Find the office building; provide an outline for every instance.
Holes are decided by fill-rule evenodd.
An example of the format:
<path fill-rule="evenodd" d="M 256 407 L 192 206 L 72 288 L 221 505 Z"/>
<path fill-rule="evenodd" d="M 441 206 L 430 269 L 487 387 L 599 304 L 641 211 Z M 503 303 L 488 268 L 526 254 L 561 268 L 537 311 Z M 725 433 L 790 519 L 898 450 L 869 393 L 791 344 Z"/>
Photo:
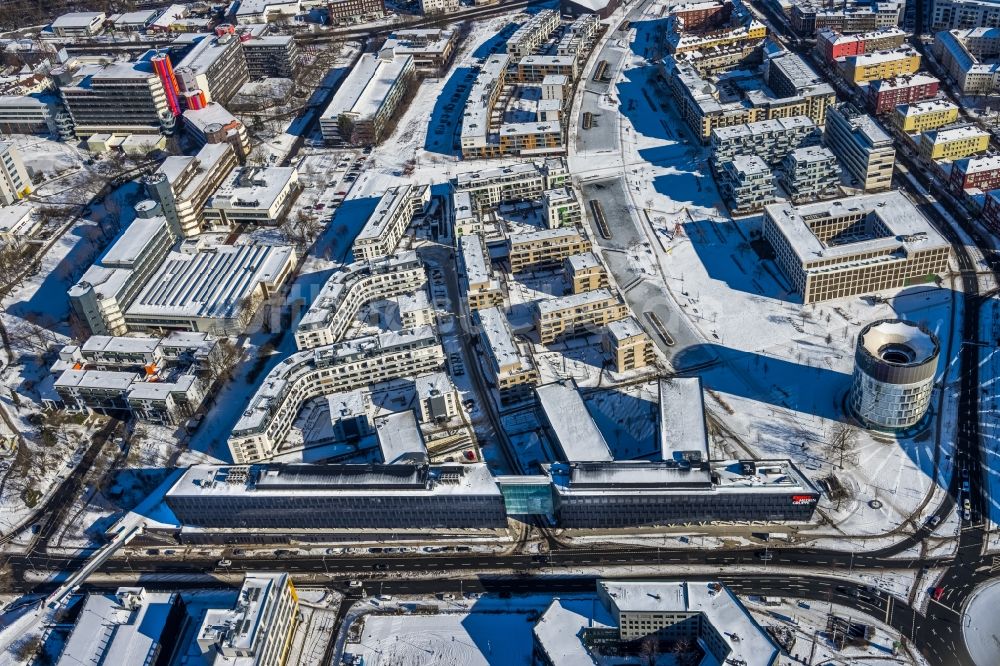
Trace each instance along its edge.
<path fill-rule="evenodd" d="M 151 331 L 166 329 L 206 332 L 221 336 L 241 334 L 266 299 L 278 292 L 298 265 L 294 248 L 282 246 L 246 245 L 217 245 L 191 251 L 174 251 L 168 255 L 160 268 L 125 311 L 125 322 L 130 330 Z"/>
<path fill-rule="evenodd" d="M 955 192 L 962 193 L 968 190 L 990 191 L 1000 187 L 1000 156 L 985 156 L 960 159 L 953 162 L 949 176 L 949 184 Z"/>
<path fill-rule="evenodd" d="M 718 179 L 720 192 L 733 215 L 741 215 L 759 211 L 765 206 L 775 201 L 775 187 L 771 169 L 764 160 L 755 155 L 736 155 L 733 159 L 719 165 Z"/>
<path fill-rule="evenodd" d="M 294 38 L 287 35 L 269 35 L 267 36 L 254 36 L 241 42 L 249 76 L 251 80 L 270 78 L 294 78 L 298 70 L 298 48 Z"/>
<path fill-rule="evenodd" d="M 582 207 L 572 187 L 563 187 L 557 189 L 547 190 L 542 193 L 542 207 L 547 227 L 551 229 L 568 226 L 576 226 L 582 222 Z"/>
<path fill-rule="evenodd" d="M 772 666 L 777 663 L 782 650 L 730 590 L 718 582 L 628 581 L 598 581 L 596 595 L 582 598 L 555 598 L 541 615 L 533 629 L 533 653 L 538 662 L 546 666 L 568 666 L 597 662 L 605 653 L 626 654 L 639 650 L 652 639 L 657 646 L 684 644 L 695 646 L 704 654 L 701 663 L 736 664 L 743 666 Z"/>
<path fill-rule="evenodd" d="M 508 525 L 502 496 L 485 463 L 428 465 L 403 464 L 389 465 L 379 464 L 257 465 L 249 467 L 192 466 L 166 494 L 165 502 L 182 524 L 206 528 L 229 529 L 235 526 L 260 530 L 291 530 L 407 528 L 504 528 Z"/>
<path fill-rule="evenodd" d="M 61 15 L 52 22 L 49 27 L 55 36 L 65 38 L 89 38 L 100 34 L 103 30 L 104 24 L 107 18 L 106 14 L 102 12 L 72 12 Z"/>
<path fill-rule="evenodd" d="M 522 347 L 517 341 L 506 317 L 499 307 L 482 308 L 475 312 L 474 320 L 478 327 L 480 347 L 486 355 L 493 385 L 497 388 L 502 402 L 508 403 L 516 402 L 530 396 L 530 387 L 537 383 L 539 375 L 530 353 L 522 351 Z"/>
<path fill-rule="evenodd" d="M 911 104 L 934 98 L 938 93 L 940 85 L 939 80 L 931 76 L 922 74 L 871 81 L 865 88 L 865 95 L 869 109 L 876 115 L 880 115 L 894 111 L 897 106 Z"/>
<path fill-rule="evenodd" d="M 923 6 L 929 15 L 924 25 L 926 31 L 932 33 L 939 31 L 957 29 L 968 29 L 980 27 L 994 28 L 1000 26 L 1000 4 L 993 0 L 933 0 Z"/>
<path fill-rule="evenodd" d="M 458 33 L 454 30 L 439 28 L 427 28 L 423 29 L 406 29 L 393 31 L 381 49 L 392 49 L 398 58 L 407 55 L 413 58 L 416 71 L 430 75 L 443 73 L 452 60 L 458 43 Z"/>
<path fill-rule="evenodd" d="M 460 5 L 458 0 L 418 0 L 418 5 L 420 13 L 424 15 L 443 14 L 458 11 Z"/>
<path fill-rule="evenodd" d="M 939 339 L 925 326 L 902 320 L 880 320 L 866 325 L 858 335 L 855 357 L 855 368 L 850 398 L 851 411 L 869 428 L 893 430 L 910 428 L 920 422 L 930 405 L 940 352 Z"/>
<path fill-rule="evenodd" d="M 592 249 L 590 241 L 582 236 L 577 228 L 561 228 L 511 234 L 508 238 L 508 257 L 512 273 L 516 273 L 559 264 L 569 256 L 588 252 Z"/>
<path fill-rule="evenodd" d="M 185 605 L 177 592 L 152 592 L 140 587 L 120 587 L 113 593 L 89 593 L 84 599 L 76 623 L 71 630 L 57 661 L 57 666 L 77 666 L 83 664 L 127 664 L 141 658 L 142 663 L 157 666 L 168 661 L 177 642 L 180 638 L 186 615 Z"/>
<path fill-rule="evenodd" d="M 444 354 L 433 328 L 424 327 L 356 338 L 295 353 L 273 369 L 264 380 L 235 426 L 229 439 L 229 446 L 235 462 L 242 464 L 269 459 L 278 453 L 302 405 L 306 400 L 336 392 L 350 391 L 379 382 L 415 376 L 440 369 L 444 362 Z"/>
<path fill-rule="evenodd" d="M 292 642 L 293 632 L 298 622 L 298 595 L 287 573 L 247 573 L 234 606 L 229 609 L 210 608 L 206 611 L 196 636 L 197 643 L 208 663 L 218 666 L 282 666 L 286 661 Z"/>
<path fill-rule="evenodd" d="M 460 258 L 460 274 L 461 284 L 465 289 L 467 303 L 470 311 L 493 307 L 500 307 L 503 303 L 503 294 L 499 281 L 494 274 L 491 267 L 487 249 L 481 234 L 469 234 L 462 236 L 459 240 Z"/>
<path fill-rule="evenodd" d="M 911 104 L 905 104 L 896 107 L 893 120 L 897 127 L 906 133 L 919 133 L 938 128 L 956 121 L 959 115 L 959 108 L 954 104 L 945 100 L 930 100 Z"/>
<path fill-rule="evenodd" d="M 610 286 L 608 273 L 598 257 L 592 251 L 583 253 L 571 255 L 564 260 L 563 267 L 564 276 L 572 294 L 578 294 L 599 289 L 606 289 Z"/>
<path fill-rule="evenodd" d="M 239 224 L 276 225 L 283 221 L 290 207 L 301 188 L 298 181 L 298 173 L 296 167 L 254 167 L 248 166 L 235 168 L 206 202 L 203 214 L 204 220 L 213 227 L 232 228 Z"/>
<path fill-rule="evenodd" d="M 299 322 L 295 333 L 296 345 L 300 351 L 336 343 L 343 339 L 363 306 L 381 300 L 413 292 L 426 285 L 426 272 L 423 264 L 414 251 L 403 251 L 393 255 L 371 260 L 363 260 L 347 265 L 330 277 Z"/>
<path fill-rule="evenodd" d="M 0 134 L 46 134 L 57 136 L 63 140 L 73 140 L 72 119 L 57 99 L 50 95 L 0 95 Z"/>
<path fill-rule="evenodd" d="M 374 211 L 356 237 L 352 246 L 352 252 L 356 260 L 372 260 L 394 253 L 414 216 L 423 210 L 430 199 L 430 185 L 402 185 L 389 188 L 379 201 Z"/>
<path fill-rule="evenodd" d="M 896 26 L 892 26 L 870 32 L 850 35 L 844 35 L 830 28 L 823 28 L 816 33 L 816 48 L 825 61 L 832 64 L 836 59 L 900 48 L 906 40 L 907 34 Z"/>
<path fill-rule="evenodd" d="M 136 62 L 114 62 L 103 65 L 76 65 L 74 60 L 49 71 L 71 119 L 75 136 L 81 140 L 98 133 L 149 134 L 174 131 L 175 118 L 168 105 L 166 91 L 150 60 L 153 52 L 149 52 Z"/>
<path fill-rule="evenodd" d="M 721 163 L 732 160 L 738 156 L 756 155 L 769 164 L 778 164 L 792 151 L 799 148 L 818 145 L 822 137 L 822 131 L 809 116 L 795 116 L 786 118 L 778 118 L 713 129 L 711 135 L 712 156 L 717 169 L 721 167 Z"/>
<path fill-rule="evenodd" d="M 934 53 L 940 64 L 956 82 L 961 93 L 965 95 L 990 95 L 1000 89 L 1000 27 L 976 27 L 971 29 L 943 31 L 936 34 L 933 44 Z"/>
<path fill-rule="evenodd" d="M 77 283 L 67 291 L 73 312 L 96 335 L 123 335 L 129 330 L 123 314 L 146 283 L 160 267 L 176 239 L 167 220 L 162 216 L 156 202 L 144 201 L 136 205 L 137 217 L 118 237 L 99 260 L 88 269 Z"/>
<path fill-rule="evenodd" d="M 237 163 L 236 154 L 228 143 L 210 143 L 203 146 L 195 156 L 169 156 L 154 173 L 143 180 L 152 199 L 158 202 L 175 235 L 179 237 L 191 237 L 199 234 L 208 227 L 204 214 L 205 205 L 212 194 L 220 187 Z"/>
<path fill-rule="evenodd" d="M 237 35 L 220 27 L 216 36 L 202 36 L 177 64 L 174 71 L 181 95 L 187 98 L 194 96 L 199 97 L 199 105 L 193 106 L 189 101 L 189 108 L 196 108 L 213 101 L 225 105 L 250 78 L 249 72 L 241 41 Z"/>
<path fill-rule="evenodd" d="M 240 0 L 235 13 L 235 19 L 237 23 L 245 25 L 263 24 L 291 19 L 301 11 L 300 0 Z"/>
<path fill-rule="evenodd" d="M 882 194 L 864 195 L 827 202 L 796 206 L 778 202 L 765 208 L 763 236 L 774 249 L 778 265 L 807 303 L 873 293 L 931 280 L 948 271 L 949 245 L 905 196 L 897 191 Z"/>
<path fill-rule="evenodd" d="M 19 246 L 32 239 L 42 222 L 34 215 L 34 206 L 29 202 L 23 201 L 0 207 L 0 245 L 9 246 Z"/>
<path fill-rule="evenodd" d="M 13 142 L 6 141 L 0 141 L 0 206 L 5 206 L 13 204 L 28 196 L 33 190 L 33 184 L 22 159 L 20 152 Z"/>
<path fill-rule="evenodd" d="M 890 188 L 895 160 L 894 142 L 872 117 L 864 113 L 848 101 L 830 108 L 823 142 L 836 156 L 852 179 L 851 184 L 867 192 L 884 190 Z"/>
<path fill-rule="evenodd" d="M 629 316 L 623 319 L 612 322 L 607 325 L 603 341 L 604 350 L 613 360 L 614 372 L 623 373 L 654 365 L 656 361 L 656 354 L 654 346 L 651 340 L 633 316 Z"/>
<path fill-rule="evenodd" d="M 532 55 L 539 46 L 547 40 L 549 36 L 559 25 L 560 21 L 558 12 L 550 9 L 545 9 L 527 18 L 507 40 L 507 53 L 512 59 L 517 59 Z"/>
<path fill-rule="evenodd" d="M 990 133 L 973 126 L 963 126 L 961 127 L 932 130 L 921 134 L 918 146 L 919 152 L 927 158 L 933 160 L 955 160 L 975 155 L 987 151 L 990 144 Z"/>
<path fill-rule="evenodd" d="M 123 13 L 114 18 L 113 23 L 114 30 L 126 33 L 140 33 L 145 31 L 160 12 L 155 9 L 148 9 Z"/>
<path fill-rule="evenodd" d="M 840 183 L 841 167 L 835 156 L 829 149 L 822 147 L 798 148 L 788 154 L 782 164 L 779 182 L 789 194 L 793 202 L 798 203 L 835 195 Z"/>
<path fill-rule="evenodd" d="M 610 461 L 614 458 L 605 439 L 590 415 L 575 383 L 571 380 L 563 380 L 535 387 L 535 393 L 539 408 L 539 414 L 542 427 L 541 431 L 552 444 L 554 459 L 571 462 Z"/>
<path fill-rule="evenodd" d="M 386 13 L 384 0 L 330 0 L 327 5 L 329 24 L 336 25 L 350 23 L 360 23 L 375 20 L 383 17 Z"/>
<path fill-rule="evenodd" d="M 458 174 L 453 183 L 456 193 L 468 193 L 472 209 L 480 213 L 495 208 L 502 204 L 536 200 L 541 198 L 544 192 L 568 185 L 570 180 L 567 162 L 561 158 L 548 158 L 540 162 L 518 163 L 508 166 Z"/>
<path fill-rule="evenodd" d="M 207 144 L 216 144 L 227 143 L 232 147 L 239 162 L 243 164 L 251 149 L 248 133 L 244 125 L 224 107 L 216 102 L 212 102 L 200 109 L 188 109 L 183 112 L 184 127 L 188 134 L 192 137 L 199 148 Z"/>
<path fill-rule="evenodd" d="M 384 49 L 377 53 L 364 53 L 338 88 L 331 101 L 319 119 L 324 140 L 328 142 L 344 142 L 356 145 L 377 145 L 384 137 L 398 108 L 406 98 L 415 76 L 414 58 L 409 55 L 395 55 L 392 49 Z"/>
<path fill-rule="evenodd" d="M 542 344 L 552 344 L 558 339 L 568 336 L 587 335 L 610 323 L 629 316 L 628 306 L 623 303 L 608 288 L 595 290 L 537 301 L 534 310 L 534 322 Z"/>
<path fill-rule="evenodd" d="M 920 69 L 920 55 L 913 49 L 908 47 L 893 50 L 865 53 L 838 59 L 836 63 L 845 78 L 856 85 L 860 85 L 876 80 L 914 74 Z"/>

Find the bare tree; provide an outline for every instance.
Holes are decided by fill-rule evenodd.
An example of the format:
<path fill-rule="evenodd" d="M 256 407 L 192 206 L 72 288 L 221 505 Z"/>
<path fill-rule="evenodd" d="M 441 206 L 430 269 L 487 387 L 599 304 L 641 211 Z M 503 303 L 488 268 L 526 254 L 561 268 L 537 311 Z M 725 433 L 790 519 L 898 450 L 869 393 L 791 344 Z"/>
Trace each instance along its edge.
<path fill-rule="evenodd" d="M 857 446 L 858 431 L 856 427 L 849 423 L 839 422 L 834 425 L 824 449 L 827 456 L 830 460 L 838 460 L 838 467 L 842 469 L 846 461 L 856 465 L 858 461 Z"/>
<path fill-rule="evenodd" d="M 301 251 L 306 249 L 320 233 L 324 224 L 315 216 L 301 210 L 294 216 L 289 216 L 281 223 L 280 230 L 285 240 Z"/>
<path fill-rule="evenodd" d="M 231 377 L 236 367 L 242 358 L 243 350 L 228 339 L 219 340 L 218 348 L 215 352 L 210 360 L 208 367 L 210 381 L 210 385 L 214 385 L 217 381 L 227 379 Z"/>
<path fill-rule="evenodd" d="M 659 641 L 656 636 L 650 635 L 643 638 L 639 650 L 639 658 L 648 666 L 655 666 L 659 655 Z"/>

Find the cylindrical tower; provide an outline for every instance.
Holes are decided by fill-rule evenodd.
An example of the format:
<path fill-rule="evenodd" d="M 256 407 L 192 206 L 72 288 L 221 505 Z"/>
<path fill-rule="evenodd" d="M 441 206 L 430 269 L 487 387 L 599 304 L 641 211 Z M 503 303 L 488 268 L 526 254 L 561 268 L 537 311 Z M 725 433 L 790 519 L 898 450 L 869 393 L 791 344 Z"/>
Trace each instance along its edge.
<path fill-rule="evenodd" d="M 856 362 L 850 399 L 851 409 L 866 427 L 892 430 L 909 428 L 918 423 L 929 408 L 934 379 L 937 369 L 940 344 L 936 336 L 924 327 L 909 321 L 888 319 L 874 322 L 864 327 L 858 336 L 855 357 Z"/>

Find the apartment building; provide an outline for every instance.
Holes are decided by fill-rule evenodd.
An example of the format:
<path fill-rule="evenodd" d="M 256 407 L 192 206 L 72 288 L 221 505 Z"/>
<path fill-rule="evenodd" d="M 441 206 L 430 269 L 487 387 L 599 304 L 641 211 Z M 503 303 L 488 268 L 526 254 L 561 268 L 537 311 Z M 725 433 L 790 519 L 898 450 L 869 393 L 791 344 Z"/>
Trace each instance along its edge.
<path fill-rule="evenodd" d="M 460 276 L 466 292 L 466 299 L 470 311 L 502 306 L 503 302 L 503 293 L 499 281 L 492 272 L 487 249 L 481 235 L 477 233 L 464 235 L 459 239 L 460 257 Z"/>
<path fill-rule="evenodd" d="M 448 375 L 443 372 L 433 372 L 415 377 L 414 383 L 414 391 L 418 405 L 418 413 L 421 423 L 436 423 L 448 421 L 460 415 L 460 401 L 458 391 Z"/>
<path fill-rule="evenodd" d="M 50 74 L 71 119 L 74 135 L 80 140 L 95 134 L 103 133 L 138 134 L 151 134 L 174 131 L 175 119 L 168 106 L 166 92 L 149 59 L 154 52 L 150 51 L 136 62 L 115 62 L 103 65 L 77 65 L 75 60 L 50 70 Z"/>
<path fill-rule="evenodd" d="M 176 65 L 174 72 L 180 93 L 187 98 L 197 96 L 202 104 L 214 101 L 224 105 L 229 102 L 242 86 L 251 79 L 242 43 L 229 26 L 229 30 L 218 28 L 216 36 L 204 36 L 199 39 Z"/>
<path fill-rule="evenodd" d="M 288 35 L 271 35 L 267 36 L 255 36 L 241 42 L 250 79 L 277 78 L 294 78 L 298 70 L 298 49 L 295 39 Z"/>
<path fill-rule="evenodd" d="M 566 282 L 570 285 L 571 293 L 577 294 L 600 289 L 606 289 L 610 287 L 610 282 L 608 274 L 604 266 L 596 255 L 591 251 L 580 254 L 571 255 L 564 260 L 563 269 Z"/>
<path fill-rule="evenodd" d="M 792 4 L 789 20 L 793 29 L 802 36 L 811 37 L 816 31 L 828 28 L 847 34 L 868 32 L 887 27 L 898 26 L 902 13 L 903 3 L 896 0 L 857 1 L 853 0 L 832 8 L 824 3 L 804 2 Z"/>
<path fill-rule="evenodd" d="M 918 146 L 919 152 L 927 158 L 933 160 L 955 160 L 985 152 L 990 146 L 990 134 L 976 127 L 970 126 L 933 130 L 921 134 Z"/>
<path fill-rule="evenodd" d="M 32 192 L 33 184 L 21 157 L 20 153 L 14 143 L 7 141 L 0 141 L 0 205 L 10 205 L 21 200 Z"/>
<path fill-rule="evenodd" d="M 183 112 L 184 128 L 199 148 L 207 144 L 216 144 L 227 143 L 232 147 L 239 162 L 243 164 L 251 149 L 248 133 L 244 125 L 223 106 L 215 102 L 211 102 L 201 109 L 188 109 Z"/>
<path fill-rule="evenodd" d="M 248 166 L 235 168 L 206 202 L 202 217 L 207 223 L 220 228 L 233 228 L 238 224 L 277 225 L 283 220 L 300 189 L 297 169 L 293 167 L 262 167 Z"/>
<path fill-rule="evenodd" d="M 971 29 L 943 31 L 936 34 L 933 46 L 935 56 L 941 65 L 956 82 L 963 95 L 990 95 L 1000 89 L 1000 27 L 976 27 Z"/>
<path fill-rule="evenodd" d="M 518 163 L 505 167 L 460 173 L 452 183 L 457 193 L 468 193 L 473 210 L 481 212 L 495 208 L 501 204 L 536 200 L 541 198 L 544 192 L 566 186 L 570 181 L 568 167 L 564 158 L 547 158 L 543 161 L 526 163 Z"/>
<path fill-rule="evenodd" d="M 413 58 L 416 71 L 430 75 L 436 75 L 444 72 L 453 59 L 458 43 L 458 33 L 454 30 L 439 28 L 427 28 L 423 29 L 407 29 L 394 31 L 387 39 L 382 48 L 393 50 L 397 57 L 407 55 Z"/>
<path fill-rule="evenodd" d="M 381 198 L 374 211 L 356 237 L 352 246 L 352 252 L 356 260 L 371 260 L 391 254 L 395 251 L 414 216 L 423 210 L 430 200 L 430 185 L 402 185 L 389 188 Z"/>
<path fill-rule="evenodd" d="M 577 228 L 565 228 L 551 229 L 512 234 L 508 238 L 508 256 L 512 273 L 516 273 L 546 266 L 558 265 L 569 256 L 588 252 L 592 249 L 590 241 L 582 236 Z"/>
<path fill-rule="evenodd" d="M 458 0 L 419 0 L 418 5 L 420 13 L 424 15 L 443 14 L 458 11 L 460 5 Z"/>
<path fill-rule="evenodd" d="M 894 111 L 897 106 L 911 104 L 934 98 L 938 93 L 940 85 L 939 80 L 931 76 L 923 74 L 916 74 L 908 76 L 871 81 L 865 89 L 866 103 L 873 114 L 880 115 Z"/>
<path fill-rule="evenodd" d="M 1000 5 L 993 0 L 934 0 L 924 5 L 928 18 L 924 26 L 928 32 L 932 32 L 955 29 L 967 29 L 981 27 L 995 28 L 1000 26 Z"/>
<path fill-rule="evenodd" d="M 129 329 L 139 331 L 184 330 L 209 333 L 222 336 L 242 334 L 265 300 L 279 291 L 297 266 L 296 248 L 288 246 L 244 245 L 216 245 L 203 247 L 198 243 L 190 243 L 180 251 L 171 252 L 125 312 L 124 319 Z"/>
<path fill-rule="evenodd" d="M 988 191 L 1000 188 L 1000 156 L 995 156 L 980 157 L 959 159 L 953 162 L 949 176 L 949 183 L 953 190 L 960 193 L 970 190 Z"/>
<path fill-rule="evenodd" d="M 756 155 L 769 164 L 778 164 L 792 151 L 799 148 L 818 145 L 822 138 L 822 131 L 809 116 L 795 116 L 786 118 L 778 118 L 713 129 L 711 135 L 712 156 L 717 169 L 724 162 L 731 161 L 739 155 Z"/>
<path fill-rule="evenodd" d="M 144 179 L 147 192 L 161 207 L 163 216 L 168 220 L 175 236 L 184 238 L 198 235 L 207 227 L 204 209 L 210 197 L 223 183 L 232 170 L 237 166 L 236 154 L 229 143 L 205 144 L 194 156 L 169 156 L 154 173 Z"/>
<path fill-rule="evenodd" d="M 731 26 L 710 31 L 667 30 L 666 44 L 669 52 L 673 54 L 679 54 L 691 52 L 708 53 L 715 51 L 733 51 L 746 52 L 759 46 L 767 37 L 768 31 L 767 26 L 749 16 Z"/>
<path fill-rule="evenodd" d="M 68 290 L 72 310 L 94 335 L 124 335 L 128 330 L 124 313 L 146 283 L 160 267 L 176 239 L 167 220 L 163 217 L 154 202 L 142 202 L 136 207 L 138 216 L 118 237 L 99 260 L 88 269 L 77 283 Z"/>
<path fill-rule="evenodd" d="M 536 302 L 534 312 L 534 322 L 542 344 L 551 344 L 560 338 L 591 334 L 595 329 L 629 316 L 628 306 L 623 303 L 609 289 L 597 289 L 544 300 Z"/>
<path fill-rule="evenodd" d="M 774 248 L 777 264 L 802 296 L 805 304 L 863 294 L 871 294 L 929 280 L 948 271 L 949 245 L 906 197 L 897 191 L 879 194 L 861 195 L 833 201 L 796 206 L 778 202 L 765 208 L 763 236 Z"/>
<path fill-rule="evenodd" d="M 718 178 L 720 193 L 726 201 L 732 215 L 740 215 L 752 213 L 775 201 L 775 187 L 771 169 L 764 160 L 755 155 L 737 155 L 732 160 L 719 164 Z"/>
<path fill-rule="evenodd" d="M 559 75 L 567 77 L 571 81 L 575 81 L 578 76 L 578 65 L 576 56 L 564 55 L 532 55 L 521 58 L 516 64 L 514 80 L 521 83 L 539 83 L 548 75 Z"/>
<path fill-rule="evenodd" d="M 889 189 L 895 160 L 894 142 L 872 117 L 864 113 L 850 103 L 842 103 L 829 110 L 823 142 L 836 156 L 852 179 L 852 184 L 868 192 Z"/>
<path fill-rule="evenodd" d="M 579 58 L 583 52 L 591 47 L 601 25 L 599 17 L 595 14 L 584 14 L 575 19 L 564 31 L 562 36 L 556 46 L 556 54 L 562 56 L 573 56 Z"/>
<path fill-rule="evenodd" d="M 473 209 L 471 197 L 469 192 L 452 192 L 452 213 L 453 233 L 456 239 L 460 239 L 463 235 L 482 233 L 483 229 L 482 218 L 478 212 Z"/>
<path fill-rule="evenodd" d="M 582 222 L 582 207 L 575 193 L 571 187 L 563 187 L 544 191 L 542 195 L 542 209 L 548 228 L 552 229 L 565 226 L 574 226 Z"/>
<path fill-rule="evenodd" d="M 203 653 L 210 655 L 208 660 L 216 666 L 225 666 L 243 661 L 254 666 L 282 666 L 286 661 L 292 642 L 292 635 L 299 620 L 298 595 L 287 573 L 247 573 L 232 609 L 209 608 L 206 612 L 196 635 L 196 640 Z"/>
<path fill-rule="evenodd" d="M 107 16 L 104 12 L 72 12 L 61 15 L 52 22 L 49 27 L 55 36 L 65 38 L 88 38 L 98 35 L 102 32 Z"/>
<path fill-rule="evenodd" d="M 343 339 L 363 306 L 377 301 L 412 292 L 422 288 L 426 283 L 426 273 L 424 265 L 413 251 L 403 251 L 392 255 L 373 260 L 355 262 L 334 273 L 326 282 L 298 324 L 295 334 L 296 346 L 300 351 L 336 343 Z"/>
<path fill-rule="evenodd" d="M 989 228 L 995 232 L 1000 233 L 1000 190 L 990 190 L 986 195 L 981 217 L 983 221 Z"/>
<path fill-rule="evenodd" d="M 656 352 L 652 341 L 632 315 L 613 322 L 607 325 L 603 339 L 604 350 L 612 359 L 615 372 L 621 374 L 654 365 L 656 361 Z"/>
<path fill-rule="evenodd" d="M 22 201 L 8 205 L 0 206 L 0 245 L 9 246 L 17 246 L 22 245 L 32 239 L 41 225 L 41 220 L 34 213 L 34 207 L 29 201 Z"/>
<path fill-rule="evenodd" d="M 861 85 L 876 80 L 915 74 L 919 70 L 921 59 L 919 54 L 911 48 L 907 47 L 893 50 L 865 53 L 835 60 L 842 74 L 847 80 L 857 85 Z"/>
<path fill-rule="evenodd" d="M 494 123 L 494 108 L 503 92 L 506 81 L 508 67 L 511 61 L 510 56 L 505 54 L 490 55 L 480 66 L 480 70 L 472 86 L 464 108 L 461 133 L 461 145 L 463 158 L 468 159 L 493 156 L 497 150 L 495 145 L 498 141 L 491 130 Z"/>
<path fill-rule="evenodd" d="M 880 51 L 898 49 L 906 40 L 906 33 L 894 25 L 874 31 L 860 34 L 844 35 L 828 27 L 819 30 L 816 35 L 816 49 L 826 62 L 833 63 L 836 59 Z"/>
<path fill-rule="evenodd" d="M 354 530 L 424 528 L 507 529 L 507 518 L 503 497 L 486 464 L 402 464 L 275 464 L 225 467 L 202 465 L 190 467 L 165 496 L 165 502 L 183 525 L 200 527 L 199 532 L 221 534 L 238 528 L 255 530 L 252 539 L 268 533 L 285 543 L 290 530 L 305 537 L 319 530 Z"/>
<path fill-rule="evenodd" d="M 893 121 L 900 130 L 909 133 L 919 133 L 938 128 L 956 121 L 959 115 L 958 106 L 946 100 L 929 100 L 912 104 L 905 104 L 896 107 L 893 117 Z"/>
<path fill-rule="evenodd" d="M 375 20 L 384 16 L 386 12 L 384 0 L 329 0 L 327 7 L 327 12 L 329 23 L 335 25 L 350 23 L 360 23 Z"/>
<path fill-rule="evenodd" d="M 228 442 L 236 464 L 246 464 L 268 459 L 277 454 L 305 401 L 322 395 L 353 390 L 380 382 L 415 376 L 440 369 L 444 363 L 444 352 L 431 326 L 356 338 L 292 354 L 267 375 L 234 428 Z"/>
<path fill-rule="evenodd" d="M 840 181 L 841 167 L 834 154 L 827 148 L 815 146 L 795 150 L 788 154 L 782 164 L 779 182 L 795 203 L 828 197 L 836 194 Z"/>
<path fill-rule="evenodd" d="M 531 396 L 531 388 L 539 381 L 539 374 L 529 351 L 524 351 L 517 341 L 506 317 L 498 306 L 477 310 L 474 315 L 474 320 L 478 328 L 480 349 L 486 356 L 490 376 L 500 395 L 501 401 L 506 404 L 517 402 Z"/>
<path fill-rule="evenodd" d="M 416 71 L 413 57 L 409 55 L 396 55 L 392 49 L 383 49 L 377 53 L 364 53 L 338 88 L 331 101 L 321 115 L 320 124 L 324 140 L 328 142 L 345 142 L 355 145 L 376 145 L 382 140 L 394 117 L 396 111 L 406 98 L 414 80 Z"/>
<path fill-rule="evenodd" d="M 545 9 L 530 17 L 507 39 L 507 54 L 516 59 L 532 55 L 539 46 L 547 40 L 549 36 L 559 25 L 560 21 L 558 12 L 550 9 Z"/>

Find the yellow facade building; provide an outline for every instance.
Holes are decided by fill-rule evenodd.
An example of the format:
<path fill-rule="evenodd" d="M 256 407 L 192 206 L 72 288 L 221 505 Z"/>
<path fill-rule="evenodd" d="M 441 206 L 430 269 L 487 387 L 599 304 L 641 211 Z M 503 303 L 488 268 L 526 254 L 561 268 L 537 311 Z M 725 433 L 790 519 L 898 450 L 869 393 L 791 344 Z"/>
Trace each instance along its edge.
<path fill-rule="evenodd" d="M 990 140 L 990 134 L 980 129 L 969 126 L 951 129 L 928 131 L 921 135 L 919 146 L 920 153 L 930 159 L 937 160 L 948 159 L 953 160 L 971 156 L 985 151 L 989 148 Z"/>
<path fill-rule="evenodd" d="M 919 70 L 921 59 L 919 54 L 911 49 L 900 49 L 891 51 L 883 51 L 847 57 L 838 60 L 847 79 L 856 84 L 863 84 L 873 81 L 914 74 Z"/>
<path fill-rule="evenodd" d="M 954 122 L 958 119 L 959 109 L 955 104 L 944 100 L 930 100 L 922 102 L 896 106 L 894 117 L 894 123 L 903 131 L 909 133 L 917 133 L 935 129 Z"/>

